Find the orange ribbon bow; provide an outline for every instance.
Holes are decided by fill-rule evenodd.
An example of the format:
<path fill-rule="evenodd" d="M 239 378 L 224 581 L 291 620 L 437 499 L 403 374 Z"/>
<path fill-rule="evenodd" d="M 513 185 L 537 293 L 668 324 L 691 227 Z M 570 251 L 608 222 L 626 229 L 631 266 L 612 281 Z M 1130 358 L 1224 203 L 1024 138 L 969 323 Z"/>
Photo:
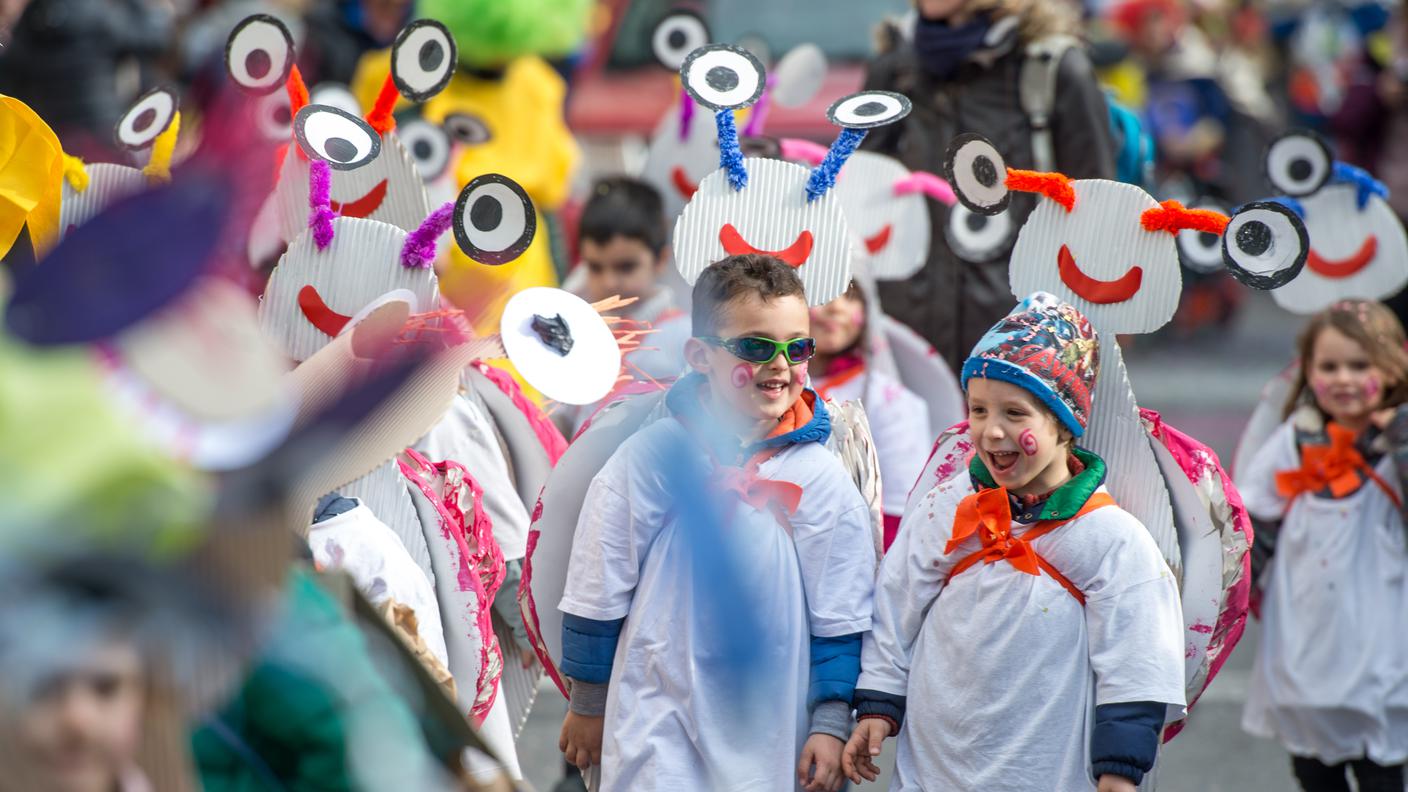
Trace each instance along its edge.
<path fill-rule="evenodd" d="M 966 497 L 957 508 L 952 537 L 945 546 L 945 555 L 951 553 L 965 540 L 977 533 L 983 547 L 968 564 L 980 560 L 989 564 L 1005 559 L 1020 571 L 1034 575 L 1041 573 L 1038 557 L 1028 541 L 1011 533 L 1011 510 L 1007 491 L 1003 488 L 982 490 Z"/>
<path fill-rule="evenodd" d="M 716 470 L 714 483 L 721 491 L 735 494 L 744 502 L 761 511 L 769 511 L 775 507 L 780 509 L 787 515 L 794 515 L 798 508 L 803 494 L 803 488 L 791 482 L 758 478 L 753 466 L 743 468 L 721 467 Z"/>
<path fill-rule="evenodd" d="M 1299 468 L 1276 472 L 1275 480 L 1277 492 L 1291 501 L 1303 493 L 1314 493 L 1327 488 L 1334 498 L 1342 498 L 1354 492 L 1361 483 L 1361 475 L 1375 481 L 1396 504 L 1399 500 L 1395 492 L 1374 472 L 1355 445 L 1356 433 L 1335 423 L 1329 423 L 1326 428 L 1330 445 L 1306 445 L 1301 450 L 1301 464 Z"/>

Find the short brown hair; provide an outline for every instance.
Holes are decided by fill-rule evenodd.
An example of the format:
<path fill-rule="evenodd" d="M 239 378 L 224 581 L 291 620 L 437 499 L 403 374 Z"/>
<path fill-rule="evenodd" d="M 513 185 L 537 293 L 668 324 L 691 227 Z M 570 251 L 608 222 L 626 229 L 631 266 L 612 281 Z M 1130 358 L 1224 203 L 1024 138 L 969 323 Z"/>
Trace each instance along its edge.
<path fill-rule="evenodd" d="M 1382 406 L 1386 408 L 1408 403 L 1408 352 L 1405 348 L 1405 330 L 1393 312 L 1379 302 L 1355 299 L 1341 301 L 1313 316 L 1298 338 L 1299 371 L 1283 412 L 1283 418 L 1288 417 L 1302 403 L 1314 404 L 1313 397 L 1309 396 L 1308 371 L 1313 364 L 1312 357 L 1316 340 L 1325 329 L 1333 328 L 1363 348 L 1374 366 L 1380 369 L 1391 382 L 1387 383 Z"/>
<path fill-rule="evenodd" d="M 787 296 L 805 297 L 803 285 L 795 269 L 776 257 L 762 254 L 745 254 L 727 257 L 705 268 L 698 278 L 693 288 L 693 306 L 692 329 L 696 338 L 716 334 L 720 312 L 727 304 L 751 293 L 766 301 Z"/>

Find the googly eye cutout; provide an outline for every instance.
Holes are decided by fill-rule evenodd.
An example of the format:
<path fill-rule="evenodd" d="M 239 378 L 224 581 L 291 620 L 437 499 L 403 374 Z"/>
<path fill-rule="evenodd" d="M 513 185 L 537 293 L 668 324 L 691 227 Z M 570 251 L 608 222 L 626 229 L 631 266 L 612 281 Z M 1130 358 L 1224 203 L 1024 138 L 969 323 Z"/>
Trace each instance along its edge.
<path fill-rule="evenodd" d="M 226 70 L 232 81 L 243 91 L 252 95 L 265 95 L 282 89 L 294 64 L 294 49 L 293 38 L 284 24 L 274 17 L 262 13 L 244 18 L 232 31 L 226 42 L 225 55 Z"/>
<path fill-rule="evenodd" d="M 487 124 L 477 116 L 467 113 L 450 113 L 443 119 L 442 125 L 446 132 L 453 141 L 469 146 L 477 146 L 486 144 L 492 140 L 493 136 Z"/>
<path fill-rule="evenodd" d="M 451 146 L 448 134 L 439 126 L 422 119 L 414 119 L 397 125 L 396 135 L 409 153 L 424 182 L 431 182 L 443 175 L 448 168 L 451 157 Z"/>
<path fill-rule="evenodd" d="M 293 136 L 293 117 L 291 105 L 287 94 L 281 91 L 260 97 L 255 105 L 254 116 L 255 125 L 262 137 L 267 141 L 274 143 L 287 143 Z"/>
<path fill-rule="evenodd" d="M 683 87 L 696 102 L 713 111 L 740 109 L 753 105 L 762 94 L 766 79 L 765 68 L 756 56 L 744 49 L 728 45 L 711 45 L 695 49 L 686 57 L 680 70 Z"/>
<path fill-rule="evenodd" d="M 944 163 L 944 172 L 962 205 L 979 214 L 994 215 L 1006 209 L 1010 200 L 1010 194 L 1006 186 L 1007 169 L 1003 158 L 992 143 L 980 135 L 965 133 L 954 138 L 947 151 Z"/>
<path fill-rule="evenodd" d="M 1252 202 L 1233 215 L 1223 235 L 1223 259 L 1228 272 L 1245 285 L 1262 290 L 1271 290 L 1285 285 L 1296 278 L 1304 267 L 1309 249 L 1307 232 L 1300 218 L 1289 208 L 1275 202 Z"/>
<path fill-rule="evenodd" d="M 293 120 L 293 132 L 298 145 L 309 157 L 324 160 L 333 170 L 352 170 L 363 166 L 376 159 L 381 149 L 381 136 L 361 118 L 334 107 L 310 104 L 299 111 Z"/>
<path fill-rule="evenodd" d="M 973 263 L 989 263 L 1004 259 L 1010 252 L 1015 242 L 1017 228 L 1007 210 L 991 215 L 976 213 L 960 203 L 950 207 L 944 235 L 951 250 L 961 259 Z"/>
<path fill-rule="evenodd" d="M 1277 191 L 1293 197 L 1304 197 L 1321 189 L 1331 177 L 1333 169 L 1333 157 L 1327 145 L 1315 134 L 1304 131 L 1294 131 L 1280 136 L 1268 146 L 1265 163 L 1268 180 Z"/>
<path fill-rule="evenodd" d="M 443 24 L 435 20 L 421 19 L 411 23 L 399 33 L 393 45 L 391 59 L 391 75 L 399 93 L 411 101 L 424 102 L 442 91 L 453 76 L 457 62 L 457 50 L 454 38 Z"/>
<path fill-rule="evenodd" d="M 1214 273 L 1224 268 L 1223 251 L 1223 237 L 1217 234 L 1188 229 L 1177 232 L 1176 242 L 1182 264 L 1191 271 L 1203 274 Z M 1211 210 L 1226 214 L 1225 208 L 1209 202 L 1199 202 L 1191 208 Z"/>
<path fill-rule="evenodd" d="M 901 94 L 884 91 L 863 91 L 839 99 L 830 106 L 827 112 L 828 119 L 835 125 L 849 129 L 869 129 L 889 124 L 905 118 L 912 111 L 912 105 L 909 99 Z"/>
<path fill-rule="evenodd" d="M 462 190 L 455 204 L 453 226 L 457 244 L 468 257 L 477 262 L 489 265 L 501 265 L 515 260 L 530 246 L 536 231 L 536 213 L 530 198 L 521 186 L 508 177 L 492 173 L 476 177 Z"/>
<path fill-rule="evenodd" d="M 659 63 L 673 72 L 680 69 L 691 52 L 708 44 L 711 38 L 707 25 L 701 16 L 691 11 L 681 10 L 670 13 L 657 24 L 652 35 L 651 44 L 653 53 Z"/>
<path fill-rule="evenodd" d="M 137 99 L 119 121 L 114 130 L 114 138 L 117 146 L 130 151 L 138 151 L 151 146 L 158 136 L 170 126 L 178 109 L 178 103 L 175 95 L 164 88 L 154 88 Z"/>

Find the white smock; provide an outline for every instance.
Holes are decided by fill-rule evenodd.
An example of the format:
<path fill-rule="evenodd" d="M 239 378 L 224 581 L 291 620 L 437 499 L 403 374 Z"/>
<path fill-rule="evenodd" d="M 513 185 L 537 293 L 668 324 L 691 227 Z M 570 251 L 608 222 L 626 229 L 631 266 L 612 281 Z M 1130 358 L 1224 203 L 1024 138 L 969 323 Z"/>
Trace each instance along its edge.
<path fill-rule="evenodd" d="M 1272 435 L 1237 482 L 1250 515 L 1264 521 L 1283 519 L 1268 570 L 1263 576 L 1262 633 L 1243 718 L 1243 727 L 1252 734 L 1278 740 L 1292 753 L 1334 764 L 1363 756 L 1383 766 L 1408 760 L 1408 570 L 1403 521 L 1397 507 L 1372 480 L 1343 500 L 1303 494 L 1288 505 L 1275 489 L 1275 472 L 1301 467 L 1293 421 L 1287 421 Z M 1379 476 L 1397 490 L 1397 477 L 1390 454 L 1375 467 Z"/>
<path fill-rule="evenodd" d="M 835 638 L 869 629 L 875 556 L 868 508 L 836 457 L 814 441 L 788 447 L 761 465 L 757 478 L 793 482 L 804 489 L 798 510 L 790 519 L 791 537 L 774 516 L 725 496 L 701 495 L 725 507 L 737 503 L 726 526 L 708 526 L 707 542 L 721 546 L 736 565 L 739 590 L 719 590 L 716 580 L 697 578 L 691 568 L 699 544 L 673 515 L 668 473 L 684 453 L 707 466 L 705 452 L 675 419 L 655 421 L 626 441 L 591 482 L 577 527 L 561 611 L 597 621 L 625 618 L 610 679 L 603 737 L 601 790 L 779 790 L 796 788 L 795 768 L 808 727 L 809 635 Z M 720 634 L 736 625 L 721 624 L 710 615 L 731 607 L 751 612 L 758 634 L 740 637 L 760 655 L 744 670 L 719 656 Z M 704 606 L 695 599 L 700 596 L 719 598 Z"/>
<path fill-rule="evenodd" d="M 930 453 L 935 435 L 931 431 L 928 408 L 922 399 L 896 379 L 882 371 L 869 369 L 862 375 L 829 388 L 824 380 L 818 383 L 828 397 L 837 401 L 858 400 L 866 412 L 880 465 L 882 488 L 882 509 L 886 515 L 902 516 L 910 492 L 922 472 Z"/>
<path fill-rule="evenodd" d="M 1092 790 L 1090 743 L 1096 705 L 1150 701 L 1168 704 L 1170 718 L 1182 716 L 1184 701 L 1183 619 L 1175 580 L 1149 534 L 1133 516 L 1113 505 L 1098 509 L 1032 541 L 1032 548 L 1087 596 L 1084 606 L 1052 576 L 1025 574 L 1007 561 L 978 563 L 948 581 L 949 572 L 958 561 L 982 547 L 975 533 L 950 555 L 944 553 L 959 502 L 973 491 L 969 476 L 961 475 L 933 489 L 915 502 L 882 564 L 876 589 L 874 626 L 863 645 L 862 673 L 857 687 L 906 697 L 907 708 L 897 747 L 897 766 L 890 790 Z"/>
<path fill-rule="evenodd" d="M 322 569 L 341 569 L 350 576 L 358 589 L 374 605 L 379 607 L 388 600 L 410 607 L 416 615 L 419 635 L 433 656 L 448 669 L 449 663 L 438 603 L 432 586 L 423 569 L 413 560 L 396 534 L 359 500 L 356 507 L 316 523 L 309 527 L 308 540 L 316 565 Z"/>

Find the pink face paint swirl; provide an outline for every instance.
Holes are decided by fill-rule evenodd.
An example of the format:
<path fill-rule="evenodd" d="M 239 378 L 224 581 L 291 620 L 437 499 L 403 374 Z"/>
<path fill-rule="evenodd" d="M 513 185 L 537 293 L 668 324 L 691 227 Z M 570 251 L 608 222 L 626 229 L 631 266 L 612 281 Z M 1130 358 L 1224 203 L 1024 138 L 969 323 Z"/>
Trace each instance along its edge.
<path fill-rule="evenodd" d="M 1031 429 L 1026 429 L 1019 435 L 1018 442 L 1025 455 L 1032 456 L 1038 453 L 1039 447 L 1038 441 Z"/>
<path fill-rule="evenodd" d="M 748 364 L 740 363 L 732 369 L 731 376 L 731 382 L 734 387 L 740 389 L 745 388 L 752 384 L 755 375 L 752 367 Z"/>

